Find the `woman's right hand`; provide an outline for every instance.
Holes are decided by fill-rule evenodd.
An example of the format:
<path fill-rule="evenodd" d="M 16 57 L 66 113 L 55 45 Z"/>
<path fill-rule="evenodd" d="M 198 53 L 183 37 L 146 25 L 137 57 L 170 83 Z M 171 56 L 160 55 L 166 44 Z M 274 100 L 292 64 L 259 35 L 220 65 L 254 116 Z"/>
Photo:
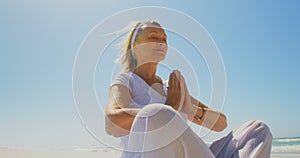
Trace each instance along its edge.
<path fill-rule="evenodd" d="M 167 86 L 168 90 L 166 99 L 166 103 L 165 104 L 172 106 L 175 110 L 180 111 L 181 108 L 183 103 L 184 97 L 184 88 L 180 81 L 181 81 L 181 75 L 180 71 L 176 70 L 175 70 L 169 75 L 168 88 Z"/>

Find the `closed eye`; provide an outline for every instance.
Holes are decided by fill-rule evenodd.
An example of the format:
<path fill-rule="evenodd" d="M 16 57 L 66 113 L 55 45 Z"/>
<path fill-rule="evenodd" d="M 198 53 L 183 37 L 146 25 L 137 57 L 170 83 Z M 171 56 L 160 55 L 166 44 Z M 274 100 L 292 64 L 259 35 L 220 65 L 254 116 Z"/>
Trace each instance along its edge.
<path fill-rule="evenodd" d="M 149 39 L 158 39 L 158 37 L 152 36 L 154 37 L 150 37 Z"/>
<path fill-rule="evenodd" d="M 155 36 L 153 36 L 148 38 L 151 40 L 159 40 L 159 37 Z M 166 38 L 162 38 L 162 39 L 165 43 L 167 40 Z"/>

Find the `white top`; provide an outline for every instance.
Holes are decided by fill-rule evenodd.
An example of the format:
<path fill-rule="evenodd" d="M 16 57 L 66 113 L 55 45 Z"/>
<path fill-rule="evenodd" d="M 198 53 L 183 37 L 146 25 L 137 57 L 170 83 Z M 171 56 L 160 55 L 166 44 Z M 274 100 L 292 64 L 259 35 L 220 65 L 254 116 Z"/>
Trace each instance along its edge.
<path fill-rule="evenodd" d="M 142 108 L 147 105 L 150 104 L 156 103 L 160 103 L 164 104 L 166 100 L 166 97 L 162 95 L 155 90 L 146 83 L 142 78 L 135 74 L 131 72 L 127 72 L 125 73 L 121 73 L 115 77 L 113 81 L 112 82 L 111 86 L 118 84 L 126 86 L 130 91 L 132 99 L 131 98 L 132 101 L 129 106 L 129 108 Z M 126 136 L 124 136 L 120 137 L 121 141 L 121 146 L 125 147 L 127 145 L 129 137 L 127 134 Z M 163 80 L 163 88 L 166 95 L 167 93 L 168 80 Z M 130 157 L 134 156 L 131 154 L 130 156 L 126 156 L 124 155 L 129 155 L 130 153 L 123 152 L 122 156 L 120 157 Z M 139 154 L 133 154 L 138 157 Z"/>
<path fill-rule="evenodd" d="M 146 105 L 154 103 L 162 103 L 164 104 L 166 100 L 166 97 L 160 94 L 146 83 L 142 78 L 135 74 L 131 72 L 126 72 L 128 73 L 122 73 L 115 77 L 113 81 L 111 86 L 115 85 L 116 84 L 120 84 L 126 86 L 130 91 L 132 95 L 132 101 L 129 106 L 129 108 L 142 108 Z M 163 84 L 163 88 L 166 95 L 167 93 L 167 87 L 168 81 L 164 79 Z"/>

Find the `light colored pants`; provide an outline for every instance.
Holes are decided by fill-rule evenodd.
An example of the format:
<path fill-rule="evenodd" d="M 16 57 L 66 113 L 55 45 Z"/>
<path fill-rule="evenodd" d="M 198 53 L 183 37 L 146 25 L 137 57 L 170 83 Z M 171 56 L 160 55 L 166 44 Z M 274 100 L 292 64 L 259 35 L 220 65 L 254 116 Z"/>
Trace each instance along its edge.
<path fill-rule="evenodd" d="M 129 136 L 128 143 L 121 157 L 124 158 L 161 158 L 216 158 L 250 158 L 254 157 L 261 158 L 270 158 L 270 153 L 272 140 L 272 136 L 268 127 L 263 123 L 259 121 L 250 121 L 242 125 L 228 134 L 228 135 L 216 141 L 208 148 L 206 144 L 196 135 L 188 125 L 186 120 L 183 115 L 174 110 L 169 106 L 161 104 L 151 104 L 144 107 L 138 114 L 133 123 Z"/>

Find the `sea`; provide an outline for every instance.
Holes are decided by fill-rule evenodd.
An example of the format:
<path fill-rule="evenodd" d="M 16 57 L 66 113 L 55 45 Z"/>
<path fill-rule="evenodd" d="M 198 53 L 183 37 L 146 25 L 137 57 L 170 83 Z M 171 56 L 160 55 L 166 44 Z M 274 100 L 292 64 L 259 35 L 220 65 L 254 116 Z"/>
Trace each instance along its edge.
<path fill-rule="evenodd" d="M 296 154 L 300 156 L 300 137 L 287 137 L 283 138 L 273 138 L 272 145 L 272 147 L 271 152 L 274 154 L 279 154 L 283 153 L 292 154 Z M 95 147 L 90 147 L 78 148 L 76 149 L 83 150 L 104 150 L 102 149 L 109 150 L 114 150 L 113 148 L 107 147 L 101 147 L 93 146 Z M 211 143 L 207 143 L 207 146 L 210 146 Z"/>
<path fill-rule="evenodd" d="M 284 152 L 289 153 L 300 153 L 300 137 L 288 137 L 284 138 L 273 138 L 272 147 L 272 152 L 275 153 L 280 153 Z"/>
<path fill-rule="evenodd" d="M 272 156 L 270 157 L 277 157 L 275 158 L 282 157 L 291 157 L 296 158 L 294 157 L 300 158 L 300 137 L 287 137 L 285 138 L 273 138 L 271 154 Z M 100 146 L 96 145 L 97 146 L 85 146 L 67 147 L 59 148 L 58 152 L 59 151 L 77 151 L 98 152 L 107 152 L 119 155 L 121 151 L 115 149 L 111 147 L 104 146 Z M 13 150 L 20 151 L 13 148 L 5 147 L 0 147 L 0 155 L 4 153 L 9 153 L 6 151 L 15 151 Z M 206 144 L 209 146 L 209 143 Z"/>

